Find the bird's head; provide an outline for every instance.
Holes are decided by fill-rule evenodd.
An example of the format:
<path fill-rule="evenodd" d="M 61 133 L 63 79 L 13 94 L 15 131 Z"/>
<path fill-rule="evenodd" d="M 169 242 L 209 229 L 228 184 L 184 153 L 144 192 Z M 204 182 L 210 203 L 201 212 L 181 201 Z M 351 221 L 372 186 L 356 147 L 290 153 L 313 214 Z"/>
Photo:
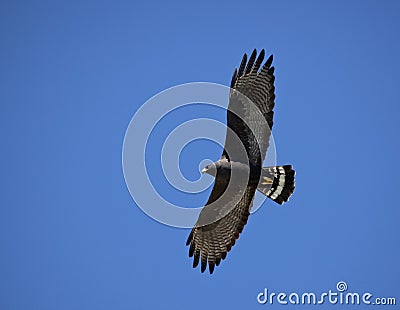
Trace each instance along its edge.
<path fill-rule="evenodd" d="M 210 174 L 211 175 L 215 177 L 217 172 L 217 168 L 215 163 L 213 163 L 208 165 L 204 168 L 203 168 L 201 172 L 204 173 Z"/>

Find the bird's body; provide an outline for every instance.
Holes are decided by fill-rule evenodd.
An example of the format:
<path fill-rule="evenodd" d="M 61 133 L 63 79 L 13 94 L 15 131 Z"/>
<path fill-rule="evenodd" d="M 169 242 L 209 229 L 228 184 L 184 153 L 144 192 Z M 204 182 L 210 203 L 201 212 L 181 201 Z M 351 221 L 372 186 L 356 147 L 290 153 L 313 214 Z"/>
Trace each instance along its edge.
<path fill-rule="evenodd" d="M 294 189 L 294 171 L 290 165 L 273 167 L 262 167 L 262 163 L 265 158 L 273 123 L 274 93 L 274 67 L 271 67 L 272 54 L 261 68 L 265 53 L 263 49 L 256 60 L 257 53 L 255 49 L 248 61 L 245 53 L 238 71 L 236 68 L 232 78 L 230 98 L 227 114 L 227 123 L 228 127 L 224 149 L 220 160 L 206 167 L 203 171 L 215 177 L 215 182 L 209 198 L 187 240 L 187 245 L 190 245 L 189 256 L 194 256 L 193 267 L 197 266 L 201 259 L 201 271 L 204 272 L 208 264 L 210 273 L 213 273 L 215 266 L 220 264 L 235 243 L 247 222 L 256 190 L 280 204 L 288 200 Z"/>

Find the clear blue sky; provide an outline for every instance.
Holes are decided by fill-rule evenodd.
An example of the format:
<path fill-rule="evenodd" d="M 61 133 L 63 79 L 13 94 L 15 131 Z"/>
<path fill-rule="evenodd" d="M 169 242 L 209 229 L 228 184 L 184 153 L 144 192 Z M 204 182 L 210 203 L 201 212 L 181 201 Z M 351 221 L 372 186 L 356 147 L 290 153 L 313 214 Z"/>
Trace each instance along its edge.
<path fill-rule="evenodd" d="M 255 296 L 265 288 L 277 292 L 325 291 L 335 288 L 337 281 L 346 281 L 351 291 L 371 291 L 375 296 L 400 297 L 400 267 L 399 140 L 400 4 L 396 1 L 232 1 L 215 3 L 211 1 L 184 2 L 102 1 L 3 1 L 0 5 L 0 137 L 1 141 L 0 240 L 0 309 L 162 309 L 267 308 L 272 305 L 258 305 Z M 251 52 L 254 47 L 275 55 L 276 77 L 276 112 L 274 132 L 278 164 L 292 163 L 297 171 L 297 186 L 293 198 L 286 206 L 278 206 L 268 201 L 251 217 L 238 243 L 212 276 L 192 269 L 185 244 L 189 231 L 165 226 L 149 218 L 136 206 L 125 185 L 121 164 L 122 142 L 130 119 L 143 103 L 158 92 L 178 84 L 199 81 L 215 82 L 227 85 L 244 52 Z M 182 156 L 182 169 L 191 178 L 201 158 L 191 158 L 189 145 Z M 217 159 L 219 151 L 215 145 L 201 142 L 192 149 L 201 149 L 205 157 Z M 207 199 L 206 191 L 193 198 L 196 204 Z M 175 194 L 161 185 L 161 191 L 173 199 Z"/>

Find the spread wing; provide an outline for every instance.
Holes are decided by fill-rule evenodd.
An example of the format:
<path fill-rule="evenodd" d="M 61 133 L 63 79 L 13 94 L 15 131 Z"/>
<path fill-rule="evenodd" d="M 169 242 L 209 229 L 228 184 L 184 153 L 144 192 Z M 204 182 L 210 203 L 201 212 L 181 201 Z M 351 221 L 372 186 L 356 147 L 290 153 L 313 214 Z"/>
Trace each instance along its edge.
<path fill-rule="evenodd" d="M 201 211 L 198 221 L 192 230 L 187 240 L 186 245 L 190 245 L 189 252 L 189 257 L 194 256 L 193 268 L 196 268 L 201 260 L 201 272 L 205 271 L 208 263 L 210 275 L 213 273 L 215 266 L 219 265 L 221 260 L 225 259 L 227 254 L 235 243 L 247 222 L 252 204 L 257 184 L 254 184 L 247 187 L 244 193 L 238 193 L 241 197 L 239 201 L 232 210 L 231 204 L 218 203 L 222 210 L 227 209 L 231 209 L 225 216 L 207 225 L 201 226 L 201 220 L 210 216 L 215 218 L 215 213 L 219 213 L 214 210 L 207 205 Z M 218 186 L 214 185 L 210 198 L 214 195 L 218 195 Z M 237 196 L 232 198 L 234 200 Z"/>
<path fill-rule="evenodd" d="M 253 51 L 247 62 L 247 54 L 244 54 L 239 70 L 236 68 L 232 77 L 230 99 L 227 114 L 227 124 L 228 128 L 222 158 L 226 158 L 230 160 L 244 162 L 248 160 L 251 164 L 260 165 L 265 158 L 266 152 L 269 145 L 269 141 L 273 122 L 273 113 L 275 95 L 274 93 L 275 89 L 274 84 L 275 79 L 274 74 L 274 67 L 271 67 L 273 58 L 272 54 L 262 66 L 265 54 L 264 48 L 256 59 L 257 51 Z M 243 158 L 243 152 L 240 151 L 237 138 L 239 138 L 244 147 L 247 152 L 247 158 Z"/>
<path fill-rule="evenodd" d="M 270 131 L 273 125 L 274 89 L 274 68 L 270 67 L 272 62 L 272 56 L 269 57 L 265 64 L 261 67 L 265 53 L 263 49 L 256 61 L 256 50 L 254 50 L 248 62 L 245 54 L 238 71 L 236 68 L 232 78 L 230 100 L 227 115 L 227 123 L 228 127 L 224 149 L 221 159 L 230 162 L 238 162 L 257 167 L 261 170 L 261 165 L 269 144 Z M 244 191 L 225 192 L 230 179 L 225 176 L 216 175 L 215 182 L 208 202 L 201 212 L 198 221 L 191 231 L 186 244 L 190 245 L 189 256 L 194 256 L 193 267 L 197 267 L 201 259 L 201 272 L 205 271 L 208 263 L 210 274 L 220 264 L 235 243 L 247 222 L 256 189 L 259 181 L 260 171 L 254 173 L 251 168 L 247 186 L 242 187 Z"/>

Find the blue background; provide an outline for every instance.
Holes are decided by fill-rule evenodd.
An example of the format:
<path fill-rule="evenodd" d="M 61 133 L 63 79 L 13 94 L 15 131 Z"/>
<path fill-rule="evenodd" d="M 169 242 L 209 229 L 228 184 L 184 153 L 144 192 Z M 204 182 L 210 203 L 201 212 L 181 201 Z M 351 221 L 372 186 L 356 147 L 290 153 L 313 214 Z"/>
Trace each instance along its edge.
<path fill-rule="evenodd" d="M 399 56 L 400 4 L 396 1 L 256 1 L 213 2 L 53 1 L 2 1 L 0 5 L 0 137 L 1 141 L 0 232 L 0 309 L 150 309 L 259 308 L 256 295 L 265 288 L 275 292 L 335 291 L 337 281 L 346 281 L 351 292 L 372 292 L 375 297 L 400 297 L 399 158 Z M 135 112 L 147 99 L 166 88 L 186 82 L 209 81 L 227 85 L 244 52 L 251 52 L 254 47 L 274 54 L 276 70 L 276 112 L 274 134 L 279 164 L 292 163 L 297 171 L 297 187 L 291 202 L 281 207 L 268 201 L 250 219 L 238 243 L 212 276 L 192 269 L 185 244 L 189 231 L 159 224 L 145 215 L 134 203 L 125 185 L 121 163 L 122 145 L 126 128 Z M 180 158 L 190 180 L 192 166 L 197 169 L 200 158 L 192 158 L 187 149 Z M 217 159 L 220 151 L 213 143 L 192 145 L 193 150 L 211 147 L 207 158 Z M 196 201 L 206 201 L 208 193 L 204 192 Z"/>

